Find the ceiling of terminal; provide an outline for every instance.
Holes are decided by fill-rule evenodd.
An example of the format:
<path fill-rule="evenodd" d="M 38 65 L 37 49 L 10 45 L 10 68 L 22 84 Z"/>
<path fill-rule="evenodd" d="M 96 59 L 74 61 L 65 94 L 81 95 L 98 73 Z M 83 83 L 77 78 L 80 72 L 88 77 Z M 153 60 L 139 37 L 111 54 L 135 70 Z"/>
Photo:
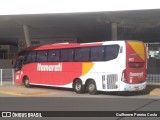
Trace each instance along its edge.
<path fill-rule="evenodd" d="M 124 11 L 104 12 L 82 13 L 64 13 L 56 14 L 22 15 L 6 15 L 0 16 L 0 41 L 7 42 L 7 41 L 12 42 L 10 41 L 14 42 L 19 39 L 24 39 L 23 25 L 27 25 L 29 26 L 30 34 L 32 39 L 39 38 L 39 39 L 44 38 L 68 37 L 74 37 L 78 39 L 78 42 L 101 41 L 107 40 L 111 40 L 111 24 L 112 22 L 116 22 L 118 26 L 118 39 L 135 39 L 147 41 L 159 41 L 160 35 L 160 9 L 156 9 L 154 10 L 146 10 Z"/>

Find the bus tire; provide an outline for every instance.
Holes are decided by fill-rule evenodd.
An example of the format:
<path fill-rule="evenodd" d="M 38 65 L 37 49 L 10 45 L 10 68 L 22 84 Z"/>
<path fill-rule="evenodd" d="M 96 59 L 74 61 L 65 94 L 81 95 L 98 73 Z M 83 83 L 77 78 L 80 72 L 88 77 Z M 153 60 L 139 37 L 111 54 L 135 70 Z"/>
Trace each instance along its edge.
<path fill-rule="evenodd" d="M 83 85 L 81 80 L 79 79 L 75 80 L 75 82 L 73 84 L 73 88 L 76 93 L 80 94 L 84 93 L 85 87 L 84 89 L 84 85 Z"/>
<path fill-rule="evenodd" d="M 26 77 L 24 79 L 24 84 L 26 88 L 30 88 L 31 86 L 29 83 L 29 79 L 30 78 Z"/>
<path fill-rule="evenodd" d="M 94 95 L 98 94 L 97 88 L 94 80 L 90 80 L 89 82 L 88 80 L 87 86 L 87 90 L 89 94 Z"/>

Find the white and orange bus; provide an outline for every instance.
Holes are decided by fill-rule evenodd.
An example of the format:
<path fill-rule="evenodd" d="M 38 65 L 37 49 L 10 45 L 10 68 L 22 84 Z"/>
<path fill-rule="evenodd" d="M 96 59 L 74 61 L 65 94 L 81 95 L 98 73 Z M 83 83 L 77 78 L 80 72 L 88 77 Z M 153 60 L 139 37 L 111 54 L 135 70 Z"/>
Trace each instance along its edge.
<path fill-rule="evenodd" d="M 30 47 L 25 50 L 20 52 L 16 58 L 15 67 L 16 70 L 15 75 L 15 82 L 23 84 L 27 87 L 29 87 L 32 85 L 53 86 L 56 87 L 73 88 L 76 93 L 83 93 L 85 90 L 91 94 L 95 94 L 99 91 L 138 91 L 142 90 L 146 88 L 146 49 L 144 43 L 139 41 L 126 41 L 110 41 L 106 42 L 86 43 L 81 44 L 77 43 L 73 44 L 57 44 L 43 45 L 34 47 Z"/>

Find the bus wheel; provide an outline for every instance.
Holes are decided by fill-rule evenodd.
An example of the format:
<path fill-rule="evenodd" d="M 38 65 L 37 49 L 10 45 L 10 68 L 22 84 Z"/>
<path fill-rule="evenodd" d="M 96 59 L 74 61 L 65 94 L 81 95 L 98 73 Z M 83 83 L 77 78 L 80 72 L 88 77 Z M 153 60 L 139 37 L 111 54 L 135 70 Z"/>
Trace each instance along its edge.
<path fill-rule="evenodd" d="M 84 92 L 84 87 L 81 80 L 79 79 L 77 79 L 73 84 L 73 88 L 76 93 L 80 94 Z"/>
<path fill-rule="evenodd" d="M 95 82 L 92 80 L 88 82 L 87 85 L 87 90 L 89 94 L 94 95 L 98 93 L 97 90 Z"/>
<path fill-rule="evenodd" d="M 29 78 L 27 77 L 24 78 L 24 83 L 25 87 L 30 88 L 31 86 L 29 83 Z"/>

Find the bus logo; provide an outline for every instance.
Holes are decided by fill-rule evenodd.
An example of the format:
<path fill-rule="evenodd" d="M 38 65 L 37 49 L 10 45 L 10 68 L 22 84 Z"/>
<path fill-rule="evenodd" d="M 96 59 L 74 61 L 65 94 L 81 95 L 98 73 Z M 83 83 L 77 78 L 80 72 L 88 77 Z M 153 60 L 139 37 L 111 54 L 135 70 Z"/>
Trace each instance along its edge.
<path fill-rule="evenodd" d="M 43 65 L 40 63 L 38 63 L 37 66 L 37 71 L 62 71 L 62 63 L 59 63 L 55 65 Z"/>
<path fill-rule="evenodd" d="M 132 77 L 136 77 L 134 76 L 139 77 L 143 77 L 144 72 L 143 74 L 143 72 L 139 73 L 136 73 L 130 72 L 130 76 Z"/>

